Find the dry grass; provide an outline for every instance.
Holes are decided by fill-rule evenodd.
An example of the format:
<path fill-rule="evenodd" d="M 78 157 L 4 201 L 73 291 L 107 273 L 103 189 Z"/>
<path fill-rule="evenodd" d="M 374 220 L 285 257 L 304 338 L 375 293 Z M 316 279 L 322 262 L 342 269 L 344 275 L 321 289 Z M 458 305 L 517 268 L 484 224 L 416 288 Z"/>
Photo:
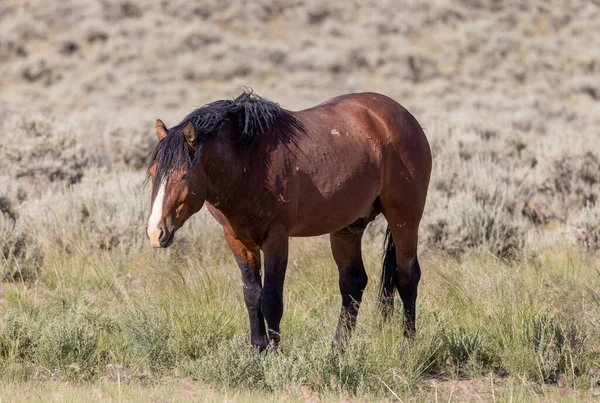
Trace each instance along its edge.
<path fill-rule="evenodd" d="M 24 392 L 24 399 L 89 399 L 208 400 L 368 400 L 379 399 L 592 400 L 598 397 L 600 358 L 600 240 L 600 50 L 594 45 L 600 32 L 600 7 L 593 2 L 448 1 L 274 2 L 105 1 L 69 0 L 54 4 L 39 0 L 10 0 L 0 4 L 0 288 L 0 398 Z M 156 138 L 151 132 L 157 116 L 172 125 L 197 105 L 238 94 L 245 85 L 291 109 L 304 108 L 345 91 L 380 91 L 402 102 L 424 126 L 434 153 L 434 171 L 421 232 L 423 280 L 419 301 L 419 335 L 413 345 L 402 339 L 399 325 L 379 329 L 375 305 L 383 221 L 372 224 L 365 239 L 365 259 L 371 280 L 355 336 L 346 355 L 337 355 L 329 346 L 339 306 L 336 273 L 325 238 L 297 239 L 292 243 L 281 356 L 261 356 L 247 347 L 247 324 L 238 272 L 215 222 L 203 211 L 180 232 L 173 250 L 151 251 L 143 234 L 150 190 L 142 186 L 144 162 Z"/>
<path fill-rule="evenodd" d="M 299 389 L 326 398 L 340 393 L 356 399 L 383 399 L 395 396 L 426 398 L 437 391 L 431 383 L 474 382 L 486 377 L 499 378 L 498 394 L 509 394 L 509 384 L 524 396 L 549 397 L 568 390 L 589 398 L 598 384 L 600 305 L 599 257 L 569 244 L 568 238 L 552 248 L 526 246 L 508 261 L 495 257 L 489 243 L 464 247 L 469 253 L 460 260 L 447 259 L 431 251 L 422 255 L 424 274 L 419 301 L 419 331 L 414 344 L 403 339 L 399 317 L 382 330 L 379 326 L 375 289 L 380 267 L 381 231 L 371 226 L 365 245 L 365 259 L 370 279 L 357 330 L 345 354 L 339 355 L 330 345 L 339 305 L 335 267 L 324 237 L 292 241 L 288 281 L 286 286 L 281 355 L 260 355 L 247 344 L 247 323 L 238 271 L 214 221 L 203 212 L 190 222 L 172 250 L 152 251 L 143 239 L 144 191 L 140 187 L 142 173 L 88 173 L 80 183 L 43 198 L 22 203 L 19 218 L 38 242 L 45 258 L 36 282 L 4 284 L 5 298 L 0 302 L 4 317 L 0 323 L 0 378 L 23 386 L 32 381 L 70 381 L 84 383 L 114 380 L 115 370 L 123 384 L 133 388 L 139 381 L 160 389 L 165 379 L 190 377 L 205 385 L 216 385 L 220 397 L 223 389 L 251 395 Z"/>

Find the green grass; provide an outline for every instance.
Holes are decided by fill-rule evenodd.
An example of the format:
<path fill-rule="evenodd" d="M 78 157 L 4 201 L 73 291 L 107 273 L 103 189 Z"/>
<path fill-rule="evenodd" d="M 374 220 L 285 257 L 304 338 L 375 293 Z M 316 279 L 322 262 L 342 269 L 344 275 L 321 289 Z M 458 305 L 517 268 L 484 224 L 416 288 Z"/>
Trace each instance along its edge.
<path fill-rule="evenodd" d="M 286 282 L 282 345 L 279 355 L 258 353 L 248 345 L 248 325 L 237 268 L 222 240 L 213 240 L 193 251 L 189 242 L 166 252 L 145 250 L 135 254 L 101 251 L 85 255 L 56 253 L 45 257 L 45 269 L 36 284 L 19 283 L 2 285 L 5 296 L 0 301 L 0 381 L 13 388 L 41 381 L 71 381 L 84 393 L 92 393 L 93 385 L 107 381 L 114 386 L 115 372 L 121 385 L 131 392 L 141 383 L 161 396 L 183 379 L 191 379 L 203 388 L 214 385 L 216 400 L 232 392 L 241 400 L 280 395 L 293 390 L 328 398 L 385 399 L 428 398 L 439 390 L 447 397 L 449 383 L 480 382 L 488 392 L 489 379 L 498 379 L 498 396 L 516 395 L 546 397 L 562 389 L 583 397 L 592 395 L 600 380 L 593 370 L 600 365 L 600 278 L 598 258 L 566 247 L 543 251 L 534 258 L 508 262 L 486 255 L 473 255 L 463 261 L 424 256 L 418 310 L 418 332 L 414 342 L 403 339 L 400 315 L 382 328 L 379 323 L 376 300 L 380 249 L 375 243 L 365 245 L 365 259 L 370 278 L 356 331 L 345 354 L 332 348 L 331 343 L 340 303 L 335 266 L 329 254 L 326 238 L 293 240 L 289 271 Z"/>

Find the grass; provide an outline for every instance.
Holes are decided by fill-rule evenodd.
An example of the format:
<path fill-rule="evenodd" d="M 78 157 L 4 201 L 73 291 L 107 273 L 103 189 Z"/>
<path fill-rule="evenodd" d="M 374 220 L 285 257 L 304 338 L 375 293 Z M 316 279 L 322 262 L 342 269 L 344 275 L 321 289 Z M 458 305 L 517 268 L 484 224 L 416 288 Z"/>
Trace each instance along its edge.
<path fill-rule="evenodd" d="M 307 391 L 303 389 L 292 389 L 278 394 L 256 391 L 224 389 L 219 389 L 212 385 L 205 385 L 188 378 L 180 380 L 167 380 L 151 384 L 136 382 L 121 383 L 117 380 L 99 382 L 88 384 L 68 384 L 52 381 L 48 382 L 14 383 L 0 385 L 0 399 L 17 402 L 46 401 L 79 402 L 83 400 L 88 401 L 131 401 L 135 400 L 150 401 L 239 401 L 268 402 L 302 402 L 313 396 Z M 326 400 L 340 400 L 331 397 Z"/>
<path fill-rule="evenodd" d="M 0 384 L 0 399 L 13 402 L 47 401 L 78 402 L 82 400 L 89 401 L 186 401 L 222 402 L 227 401 L 277 402 L 301 402 L 312 401 L 337 402 L 341 401 L 350 402 L 361 400 L 342 393 L 316 394 L 304 387 L 290 385 L 283 390 L 276 392 L 269 392 L 236 388 L 228 389 L 200 383 L 189 378 L 177 379 L 171 378 L 152 383 L 133 382 L 121 383 L 116 379 L 83 384 L 67 383 L 54 381 Z M 520 382 L 506 381 L 492 377 L 487 377 L 477 381 L 432 381 L 409 400 L 444 401 L 479 401 L 484 400 L 504 402 L 528 402 L 535 400 L 570 402 L 593 401 L 598 395 L 571 389 L 566 391 L 555 386 L 546 386 L 542 389 L 537 389 Z M 392 396 L 388 399 L 382 399 L 369 397 L 369 401 L 388 401 L 392 399 L 400 400 L 401 396 Z"/>
<path fill-rule="evenodd" d="M 293 390 L 325 398 L 342 395 L 361 400 L 425 397 L 431 385 L 453 382 L 480 382 L 491 377 L 500 380 L 498 394 L 509 393 L 509 384 L 521 394 L 526 389 L 538 397 L 564 389 L 582 396 L 591 395 L 600 380 L 593 370 L 600 365 L 600 308 L 597 297 L 600 292 L 599 258 L 567 246 L 546 250 L 529 259 L 510 262 L 485 254 L 475 254 L 462 261 L 424 255 L 418 314 L 418 334 L 413 343 L 403 338 L 399 315 L 381 329 L 376 308 L 376 290 L 379 267 L 379 244 L 374 241 L 365 245 L 365 259 L 371 280 L 359 317 L 359 326 L 345 354 L 332 349 L 331 342 L 340 302 L 335 269 L 324 238 L 294 240 L 286 289 L 281 352 L 277 355 L 259 353 L 248 346 L 248 326 L 238 271 L 222 240 L 214 240 L 195 251 L 185 242 L 169 251 L 142 250 L 134 256 L 101 250 L 85 256 L 46 255 L 45 265 L 58 269 L 44 271 L 36 284 L 20 283 L 3 285 L 5 296 L 1 308 L 4 312 L 0 325 L 0 380 L 11 387 L 43 381 L 67 381 L 89 394 L 117 376 L 126 393 L 146 384 L 145 393 L 165 393 L 186 378 L 202 389 L 214 385 L 216 400 L 233 391 L 242 399 Z M 202 227 L 207 217 L 199 217 L 191 227 Z"/>

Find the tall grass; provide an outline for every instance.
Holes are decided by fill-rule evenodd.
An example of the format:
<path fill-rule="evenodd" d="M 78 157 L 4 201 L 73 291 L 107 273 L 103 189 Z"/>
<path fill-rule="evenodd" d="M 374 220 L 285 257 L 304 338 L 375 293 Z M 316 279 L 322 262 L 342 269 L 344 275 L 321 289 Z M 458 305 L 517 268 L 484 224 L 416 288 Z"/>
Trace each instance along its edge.
<path fill-rule="evenodd" d="M 381 328 L 376 309 L 376 279 L 368 285 L 357 330 L 344 354 L 331 347 L 331 342 L 340 302 L 333 259 L 310 251 L 321 248 L 325 242 L 319 239 L 293 241 L 290 274 L 286 283 L 282 346 L 278 355 L 260 353 L 248 346 L 248 327 L 237 268 L 221 242 L 208 243 L 204 248 L 158 252 L 145 250 L 132 261 L 125 256 L 108 264 L 102 251 L 75 263 L 68 272 L 43 274 L 37 287 L 50 293 L 42 298 L 23 284 L 14 284 L 0 326 L 0 380 L 51 379 L 90 380 L 113 376 L 116 367 L 121 380 L 158 379 L 166 375 L 189 376 L 204 383 L 249 390 L 276 391 L 295 385 L 326 395 L 332 393 L 388 398 L 414 394 L 427 379 L 478 379 L 492 372 L 497 377 L 516 380 L 540 387 L 559 383 L 586 389 L 600 381 L 587 371 L 598 365 L 600 309 L 592 292 L 600 293 L 600 276 L 595 269 L 599 261 L 574 249 L 548 250 L 533 260 L 510 263 L 481 253 L 463 262 L 432 257 L 423 259 L 423 280 L 419 300 L 417 336 L 413 342 L 403 338 L 400 316 Z M 366 261 L 371 279 L 378 278 L 378 246 L 366 245 Z"/>

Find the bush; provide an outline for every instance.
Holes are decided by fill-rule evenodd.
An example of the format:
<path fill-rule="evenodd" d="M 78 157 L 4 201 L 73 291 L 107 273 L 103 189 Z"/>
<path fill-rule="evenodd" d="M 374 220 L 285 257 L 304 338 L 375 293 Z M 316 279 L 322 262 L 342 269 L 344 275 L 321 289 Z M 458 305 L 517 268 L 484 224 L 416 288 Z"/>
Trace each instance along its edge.
<path fill-rule="evenodd" d="M 574 153 L 570 155 L 564 155 L 553 160 L 549 166 L 546 179 L 532 190 L 524 202 L 522 213 L 538 223 L 547 223 L 549 219 L 557 218 L 564 223 L 568 218 L 565 212 L 582 209 L 587 205 L 597 203 L 600 199 L 600 159 L 597 154 L 590 151 L 585 153 Z"/>
<path fill-rule="evenodd" d="M 0 197 L 0 275 L 2 280 L 7 281 L 19 280 L 24 281 L 32 280 L 36 278 L 43 259 L 39 245 L 24 229 L 17 221 L 17 214 L 12 208 L 10 203 L 6 198 Z"/>
<path fill-rule="evenodd" d="M 19 180 L 26 179 L 35 184 L 43 184 L 47 182 L 64 182 L 70 184 L 79 183 L 89 162 L 89 157 L 78 138 L 65 126 L 43 115 L 25 116 L 11 115 L 0 128 L 7 134 L 5 146 L 2 150 L 2 158 L 0 158 L 0 170 Z"/>
<path fill-rule="evenodd" d="M 122 173 L 118 175 L 102 175 L 89 170 L 82 183 L 76 186 L 64 188 L 56 194 L 48 194 L 44 198 L 28 203 L 24 207 L 29 220 L 36 223 L 36 229 L 40 239 L 46 247 L 54 249 L 58 248 L 67 252 L 118 249 L 126 251 L 138 248 L 145 243 L 144 228 L 147 217 L 148 199 L 143 197 L 147 189 L 142 188 L 143 174 Z"/>
<path fill-rule="evenodd" d="M 464 193 L 450 199 L 445 208 L 438 212 L 436 217 L 426 226 L 426 239 L 432 245 L 440 248 L 445 252 L 455 256 L 461 256 L 471 249 L 478 249 L 490 252 L 501 258 L 510 258 L 524 246 L 523 225 L 501 209 L 497 207 L 487 206 L 475 200 L 472 194 Z"/>
<path fill-rule="evenodd" d="M 553 383 L 557 382 L 560 373 L 575 377 L 575 372 L 580 371 L 582 362 L 586 360 L 584 351 L 585 339 L 580 329 L 569 324 L 567 319 L 557 317 L 547 312 L 541 311 L 539 312 L 519 312 L 512 322 L 504 322 L 491 338 L 497 343 L 493 348 L 496 353 L 497 364 L 508 373 L 518 374 L 529 379 Z"/>
<path fill-rule="evenodd" d="M 65 300 L 59 299 L 51 304 L 38 308 L 30 307 L 23 312 L 16 309 L 9 309 L 0 323 L 0 359 L 20 358 L 43 366 L 54 375 L 54 371 L 61 370 L 68 376 L 68 372 L 84 372 L 84 376 L 89 377 L 95 370 L 95 365 L 100 364 L 106 357 L 103 340 L 116 331 L 115 324 L 105 315 L 93 307 L 91 303 L 83 299 Z"/>
<path fill-rule="evenodd" d="M 596 204 L 594 205 L 589 205 L 578 213 L 572 220 L 571 227 L 577 244 L 582 246 L 587 250 L 593 252 L 600 250 L 600 204 Z"/>
<path fill-rule="evenodd" d="M 547 185 L 550 188 L 554 190 L 563 197 L 572 205 L 580 208 L 588 203 L 595 203 L 600 195 L 600 158 L 592 152 L 588 152 L 582 155 L 576 155 L 566 156 L 554 162 L 552 173 L 553 174 Z"/>
<path fill-rule="evenodd" d="M 83 115 L 69 121 L 63 122 L 43 114 L 22 115 L 6 111 L 0 111 L 0 130 L 6 135 L 0 150 L 0 179 L 10 179 L 19 185 L 11 183 L 10 187 L 16 187 L 24 196 L 18 198 L 25 199 L 28 192 L 36 196 L 48 189 L 57 189 L 64 184 L 71 185 L 81 182 L 83 176 L 95 168 L 117 168 L 128 167 L 138 170 L 145 168 L 147 159 L 156 140 L 149 127 L 144 127 L 134 130 L 122 124 L 129 117 L 125 116 L 117 122 L 100 120 L 96 117 Z"/>

